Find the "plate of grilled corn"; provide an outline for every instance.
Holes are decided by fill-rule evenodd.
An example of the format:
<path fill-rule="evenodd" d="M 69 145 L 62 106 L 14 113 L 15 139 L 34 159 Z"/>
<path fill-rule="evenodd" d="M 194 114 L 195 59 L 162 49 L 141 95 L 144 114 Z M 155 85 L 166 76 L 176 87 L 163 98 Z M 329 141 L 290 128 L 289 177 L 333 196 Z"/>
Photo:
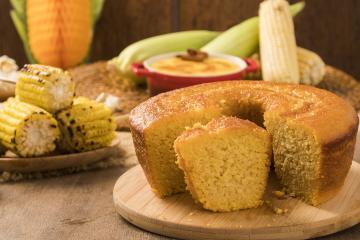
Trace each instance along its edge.
<path fill-rule="evenodd" d="M 75 86 L 69 73 L 61 69 L 48 66 L 34 64 L 25 66 L 19 71 L 15 91 L 15 96 L 4 101 L 0 110 L 0 147 L 3 155 L 0 159 L 0 170 L 13 171 L 37 171 L 50 170 L 81 165 L 100 160 L 113 154 L 119 141 L 115 130 L 117 126 L 112 115 L 112 111 L 101 103 L 82 97 L 75 97 Z"/>

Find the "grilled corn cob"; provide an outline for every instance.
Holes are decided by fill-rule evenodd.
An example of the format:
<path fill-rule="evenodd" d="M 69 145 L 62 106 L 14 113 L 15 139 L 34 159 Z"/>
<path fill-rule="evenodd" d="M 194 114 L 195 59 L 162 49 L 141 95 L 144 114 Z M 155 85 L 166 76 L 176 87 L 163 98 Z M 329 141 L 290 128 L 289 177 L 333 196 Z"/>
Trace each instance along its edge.
<path fill-rule="evenodd" d="M 266 0 L 260 4 L 259 16 L 260 18 L 260 48 L 262 72 L 264 80 L 271 81 L 292 83 L 297 84 L 300 82 L 296 48 L 296 43 L 293 23 L 289 8 L 288 2 L 284 0 Z"/>
<path fill-rule="evenodd" d="M 70 108 L 63 110 L 56 114 L 56 118 L 58 121 L 63 137 L 60 146 L 61 149 L 72 152 L 79 152 L 88 151 L 110 145 L 115 136 L 116 125 L 114 120 L 111 115 L 111 110 L 107 108 L 101 103 L 96 102 L 83 97 L 74 99 L 74 104 Z"/>
<path fill-rule="evenodd" d="M 297 50 L 297 55 L 299 67 L 300 79 L 300 83 L 305 84 L 312 85 L 316 85 L 321 82 L 325 74 L 325 64 L 321 58 L 315 53 L 309 50 L 302 48 L 298 47 Z"/>
<path fill-rule="evenodd" d="M 3 107 L 0 111 L 0 141 L 3 146 L 23 157 L 39 156 L 47 154 L 55 150 L 58 141 L 60 136 L 60 132 L 56 120 L 46 111 L 38 107 L 22 102 L 14 98 L 10 98 L 5 102 L 3 103 Z"/>
<path fill-rule="evenodd" d="M 25 65 L 23 69 L 21 69 L 16 86 L 16 90 L 15 92 L 20 101 L 26 102 L 42 108 L 51 113 L 58 111 L 71 105 L 73 99 L 75 88 L 74 84 L 69 73 L 58 68 L 40 65 Z"/>

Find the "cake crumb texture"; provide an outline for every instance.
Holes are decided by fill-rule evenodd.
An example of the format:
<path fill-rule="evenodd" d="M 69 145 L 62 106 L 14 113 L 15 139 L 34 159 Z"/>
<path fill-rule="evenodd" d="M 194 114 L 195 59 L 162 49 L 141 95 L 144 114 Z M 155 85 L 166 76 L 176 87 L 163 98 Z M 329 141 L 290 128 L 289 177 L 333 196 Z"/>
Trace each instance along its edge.
<path fill-rule="evenodd" d="M 262 197 L 266 188 L 271 156 L 271 143 L 270 136 L 265 130 L 246 120 L 242 120 L 234 117 L 222 117 L 213 120 L 201 129 L 197 123 L 192 129 L 186 130 L 183 134 L 179 136 L 175 142 L 175 148 L 178 158 L 177 164 L 185 172 L 185 181 L 188 189 L 195 200 L 201 204 L 205 208 L 210 210 L 223 212 L 258 207 L 263 203 Z"/>

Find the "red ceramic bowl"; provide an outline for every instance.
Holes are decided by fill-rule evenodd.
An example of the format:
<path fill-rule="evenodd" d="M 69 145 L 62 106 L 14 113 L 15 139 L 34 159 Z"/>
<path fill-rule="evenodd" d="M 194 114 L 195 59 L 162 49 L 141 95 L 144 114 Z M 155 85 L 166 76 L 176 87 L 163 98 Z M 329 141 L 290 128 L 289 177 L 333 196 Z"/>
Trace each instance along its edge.
<path fill-rule="evenodd" d="M 184 54 L 184 52 L 176 52 L 156 56 L 150 58 L 142 63 L 136 63 L 132 64 L 132 70 L 137 76 L 142 77 L 146 77 L 151 96 L 164 92 L 180 88 L 198 84 L 205 83 L 220 81 L 233 80 L 238 80 L 243 79 L 244 74 L 246 74 L 257 71 L 259 69 L 259 65 L 253 60 L 249 59 L 242 59 L 234 56 L 222 54 L 210 54 L 210 57 L 214 57 L 221 58 L 225 59 L 239 65 L 239 69 L 233 72 L 221 75 L 195 76 L 187 76 L 169 74 L 165 73 L 161 73 L 152 68 L 151 69 L 151 64 L 161 59 L 173 57 L 179 54 Z"/>

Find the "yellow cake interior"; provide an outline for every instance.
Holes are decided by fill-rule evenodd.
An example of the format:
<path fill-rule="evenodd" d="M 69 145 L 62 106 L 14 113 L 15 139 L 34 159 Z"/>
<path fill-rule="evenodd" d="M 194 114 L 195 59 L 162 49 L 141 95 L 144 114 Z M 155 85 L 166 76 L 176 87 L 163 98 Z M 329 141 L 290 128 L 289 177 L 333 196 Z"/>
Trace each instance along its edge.
<path fill-rule="evenodd" d="M 271 152 L 271 144 L 270 137 L 265 130 L 248 121 L 241 120 L 233 117 L 224 117 L 215 119 L 205 126 L 197 124 L 192 128 L 187 130 L 176 139 L 174 147 L 178 157 L 178 165 L 184 171 L 187 188 L 191 193 L 194 199 L 202 204 L 204 208 L 214 211 L 232 211 L 236 210 L 256 207 L 262 204 L 262 197 L 266 187 L 270 162 Z"/>

